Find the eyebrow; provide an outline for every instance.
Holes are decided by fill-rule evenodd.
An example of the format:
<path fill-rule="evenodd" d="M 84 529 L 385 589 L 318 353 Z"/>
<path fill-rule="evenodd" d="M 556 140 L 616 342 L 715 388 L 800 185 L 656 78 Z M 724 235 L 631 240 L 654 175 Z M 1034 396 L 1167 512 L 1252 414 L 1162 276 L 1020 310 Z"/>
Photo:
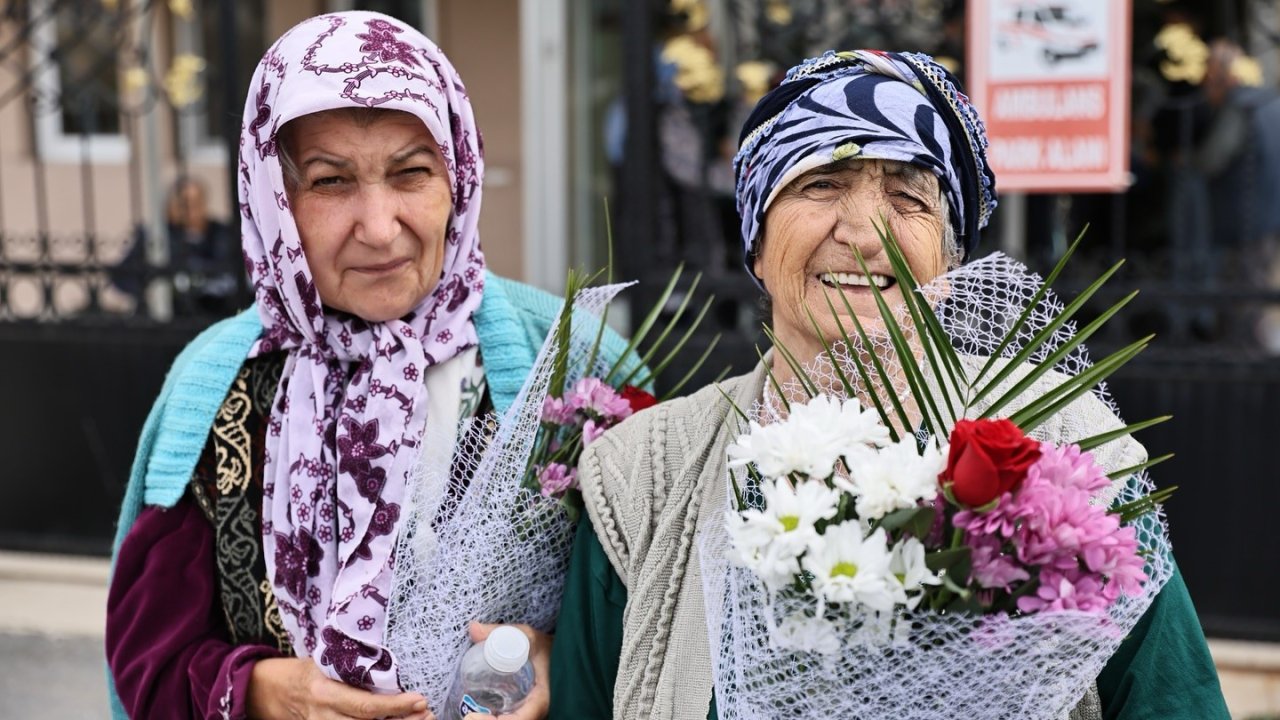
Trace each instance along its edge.
<path fill-rule="evenodd" d="M 349 170 L 353 164 L 348 160 L 325 154 L 310 157 L 302 163 L 302 168 L 305 169 L 317 164 L 328 165 L 340 170 Z M 391 157 L 391 164 L 400 164 L 417 155 L 425 153 L 434 157 L 431 147 L 425 144 L 419 144 L 406 149 L 395 154 Z"/>
<path fill-rule="evenodd" d="M 397 153 L 391 157 L 392 164 L 397 164 L 405 161 L 419 154 L 425 153 L 433 157 L 436 155 L 429 146 L 425 144 L 419 144 Z"/>
<path fill-rule="evenodd" d="M 936 178 L 933 173 L 911 164 L 901 164 L 896 172 L 887 172 L 886 176 L 899 178 L 912 188 L 922 191 L 926 191 L 930 189 L 929 178 Z"/>
<path fill-rule="evenodd" d="M 307 159 L 303 162 L 302 167 L 304 169 L 316 164 L 322 164 L 331 166 L 341 170 L 349 169 L 352 165 L 350 161 L 332 156 L 324 155 L 318 155 Z"/>

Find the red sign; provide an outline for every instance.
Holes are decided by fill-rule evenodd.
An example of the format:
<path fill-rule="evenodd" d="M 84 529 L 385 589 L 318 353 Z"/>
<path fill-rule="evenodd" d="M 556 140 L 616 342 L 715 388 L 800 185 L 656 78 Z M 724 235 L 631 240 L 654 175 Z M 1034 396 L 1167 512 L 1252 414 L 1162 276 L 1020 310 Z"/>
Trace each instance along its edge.
<path fill-rule="evenodd" d="M 1129 185 L 1128 159 L 1131 3 L 1127 0 L 970 0 L 968 7 L 968 93 L 984 120 L 990 141 L 989 158 L 1000 190 L 1053 191 L 1114 191 Z"/>

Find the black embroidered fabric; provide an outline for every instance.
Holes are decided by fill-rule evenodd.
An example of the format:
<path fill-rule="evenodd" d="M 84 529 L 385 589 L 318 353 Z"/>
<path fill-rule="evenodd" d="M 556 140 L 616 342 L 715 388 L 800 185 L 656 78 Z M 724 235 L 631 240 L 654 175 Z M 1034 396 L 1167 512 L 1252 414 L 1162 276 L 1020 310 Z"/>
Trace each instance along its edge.
<path fill-rule="evenodd" d="M 261 521 L 264 443 L 271 407 L 284 364 L 285 354 L 274 353 L 247 360 L 236 378 L 217 415 L 189 487 L 193 496 L 214 528 L 217 583 L 230 640 L 234 644 L 260 644 L 274 647 L 286 655 L 292 655 L 292 644 L 282 623 L 266 569 L 262 544 Z"/>

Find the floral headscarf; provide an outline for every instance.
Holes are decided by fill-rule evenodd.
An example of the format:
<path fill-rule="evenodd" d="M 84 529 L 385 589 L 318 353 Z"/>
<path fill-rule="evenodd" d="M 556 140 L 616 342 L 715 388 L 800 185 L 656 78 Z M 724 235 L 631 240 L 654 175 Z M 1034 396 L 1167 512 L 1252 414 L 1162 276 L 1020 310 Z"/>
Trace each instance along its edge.
<path fill-rule="evenodd" d="M 394 657 L 382 644 L 397 532 L 408 475 L 420 456 L 428 406 L 423 372 L 478 343 L 472 317 L 482 298 L 484 260 L 477 233 L 483 165 L 481 141 L 464 86 L 446 56 L 422 34 L 391 18 L 371 12 L 344 12 L 308 19 L 288 31 L 265 54 L 252 79 L 241 130 L 239 196 L 243 221 L 243 249 L 265 331 L 249 356 L 285 350 L 288 354 L 270 419 L 264 466 L 263 530 L 267 569 L 284 622 L 299 656 L 312 658 L 326 674 L 355 686 L 393 690 L 399 687 Z M 277 135 L 289 120 L 320 111 L 350 106 L 401 110 L 419 117 L 440 146 L 448 170 L 453 202 L 440 281 L 434 291 L 405 317 L 377 324 L 322 308 L 286 195 Z"/>
<path fill-rule="evenodd" d="M 906 162 L 928 170 L 936 176 L 951 208 L 951 225 L 966 256 L 976 248 L 979 230 L 986 226 L 996 205 L 994 177 L 986 158 L 987 138 L 982 121 L 952 75 L 925 54 L 860 50 L 848 52 L 829 52 L 792 68 L 781 85 L 762 98 L 746 122 L 734 162 L 737 179 L 736 196 L 748 269 L 760 238 L 767 209 L 778 192 L 803 172 L 850 156 Z"/>

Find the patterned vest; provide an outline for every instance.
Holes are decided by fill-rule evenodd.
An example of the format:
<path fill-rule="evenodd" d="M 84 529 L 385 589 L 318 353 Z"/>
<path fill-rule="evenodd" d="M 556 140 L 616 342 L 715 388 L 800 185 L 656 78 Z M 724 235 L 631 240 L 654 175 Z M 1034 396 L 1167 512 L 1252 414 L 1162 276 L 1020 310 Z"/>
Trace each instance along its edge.
<path fill-rule="evenodd" d="M 230 643 L 272 646 L 286 656 L 293 655 L 292 644 L 281 619 L 265 564 L 261 527 L 264 446 L 273 402 L 286 357 L 284 353 L 273 353 L 245 361 L 214 419 L 213 425 L 187 489 L 210 523 L 214 532 L 216 582 Z M 477 353 L 476 369 L 463 380 L 460 415 L 467 418 L 492 413 L 493 407 Z M 469 424 L 466 436 L 459 438 L 458 447 L 482 450 L 496 428 L 491 422 Z M 449 488 L 466 487 L 465 469 L 472 464 L 456 454 L 452 465 L 454 481 Z"/>

